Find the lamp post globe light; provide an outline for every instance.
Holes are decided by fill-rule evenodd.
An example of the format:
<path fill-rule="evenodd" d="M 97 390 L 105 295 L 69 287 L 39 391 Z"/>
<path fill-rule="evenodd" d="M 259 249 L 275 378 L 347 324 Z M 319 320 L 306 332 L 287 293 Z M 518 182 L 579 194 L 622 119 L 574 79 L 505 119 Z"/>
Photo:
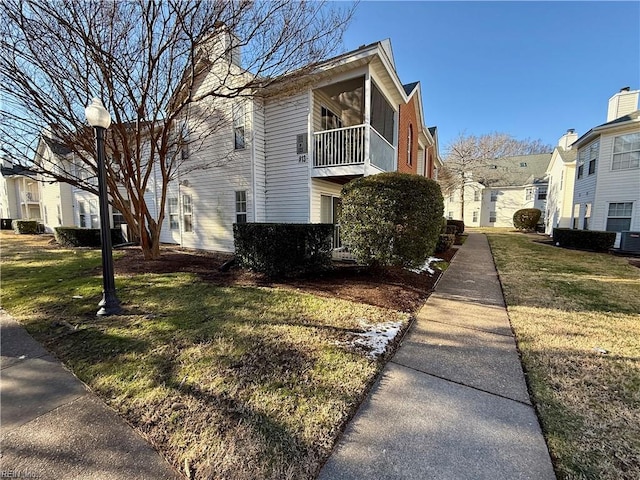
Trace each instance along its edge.
<path fill-rule="evenodd" d="M 122 312 L 119 299 L 117 297 L 115 287 L 110 226 L 106 178 L 105 159 L 105 130 L 111 125 L 111 118 L 100 99 L 94 98 L 91 103 L 85 110 L 86 120 L 95 129 L 99 199 L 102 252 L 103 286 L 103 298 L 98 304 L 100 308 L 96 314 L 100 316 L 116 315 Z"/>

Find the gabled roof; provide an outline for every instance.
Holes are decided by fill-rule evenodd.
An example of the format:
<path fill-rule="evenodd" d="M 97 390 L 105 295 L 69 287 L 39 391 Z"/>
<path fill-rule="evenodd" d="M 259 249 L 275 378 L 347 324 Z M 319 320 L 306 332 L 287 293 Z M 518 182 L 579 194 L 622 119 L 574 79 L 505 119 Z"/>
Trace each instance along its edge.
<path fill-rule="evenodd" d="M 403 85 L 403 88 L 407 96 L 410 96 L 413 91 L 419 83 L 420 82 L 413 82 L 411 83 L 410 83 Z"/>
<path fill-rule="evenodd" d="M 640 110 L 637 110 L 629 114 L 608 122 L 600 125 L 590 130 L 573 143 L 572 146 L 577 149 L 594 138 L 602 132 L 611 129 L 627 124 L 631 124 L 635 122 L 640 122 Z"/>
<path fill-rule="evenodd" d="M 479 168 L 474 174 L 473 180 L 490 187 L 522 186 L 545 182 L 544 178 L 546 173 L 547 168 L 552 156 L 551 152 L 545 154 L 523 155 L 519 156 L 507 157 L 495 160 L 488 166 Z"/>
<path fill-rule="evenodd" d="M 21 165 L 12 165 L 10 166 L 4 166 L 4 165 L 0 167 L 0 174 L 5 177 L 18 176 L 33 177 L 36 175 L 33 171 L 26 167 Z"/>

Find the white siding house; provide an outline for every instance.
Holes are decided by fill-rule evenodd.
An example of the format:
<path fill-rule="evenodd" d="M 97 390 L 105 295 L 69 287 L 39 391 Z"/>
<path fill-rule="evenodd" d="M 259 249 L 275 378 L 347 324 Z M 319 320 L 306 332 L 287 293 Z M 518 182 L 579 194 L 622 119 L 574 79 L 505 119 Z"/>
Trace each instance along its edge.
<path fill-rule="evenodd" d="M 640 231 L 640 113 L 637 108 L 640 91 L 625 88 L 610 99 L 607 122 L 590 130 L 572 145 L 577 152 L 577 164 L 573 197 L 572 224 L 573 228 L 617 232 L 616 247 L 620 244 L 620 231 Z"/>
<path fill-rule="evenodd" d="M 551 235 L 554 228 L 571 228 L 571 223 L 576 161 L 576 151 L 571 145 L 577 140 L 578 136 L 572 128 L 566 134 L 562 136 L 553 152 L 546 174 L 548 185 L 547 200 L 545 218 L 545 233 Z"/>
<path fill-rule="evenodd" d="M 464 187 L 464 199 L 462 189 L 458 189 L 445 197 L 445 216 L 454 219 L 464 219 L 465 224 L 474 227 L 513 227 L 513 215 L 518 210 L 526 208 L 539 208 L 544 214 L 546 207 L 546 201 L 548 184 L 545 178 L 545 172 L 552 156 L 551 154 L 536 154 L 495 159 L 491 164 L 470 173 Z"/>

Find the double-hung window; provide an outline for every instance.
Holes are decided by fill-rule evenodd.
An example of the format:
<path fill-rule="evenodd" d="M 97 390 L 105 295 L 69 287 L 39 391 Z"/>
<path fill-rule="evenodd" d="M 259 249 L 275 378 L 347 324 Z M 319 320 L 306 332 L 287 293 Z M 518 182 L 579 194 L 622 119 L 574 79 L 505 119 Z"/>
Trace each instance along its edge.
<path fill-rule="evenodd" d="M 540 200 L 546 200 L 547 196 L 547 186 L 541 186 L 538 188 L 537 199 Z"/>
<path fill-rule="evenodd" d="M 79 223 L 79 227 L 82 228 L 87 228 L 86 211 L 86 206 L 84 201 L 78 201 Z"/>
<path fill-rule="evenodd" d="M 247 200 L 246 191 L 235 191 L 235 203 L 236 219 L 236 223 L 247 223 Z"/>
<path fill-rule="evenodd" d="M 90 200 L 89 203 L 90 210 L 91 228 L 95 229 L 99 229 L 100 227 L 100 220 L 98 212 L 98 204 L 97 200 Z"/>
<path fill-rule="evenodd" d="M 169 229 L 173 230 L 179 230 L 179 220 L 178 197 L 169 197 L 168 200 Z"/>
<path fill-rule="evenodd" d="M 243 101 L 238 101 L 233 104 L 232 110 L 233 120 L 234 144 L 234 150 L 240 150 L 245 148 L 245 106 Z"/>
<path fill-rule="evenodd" d="M 491 190 L 490 197 L 490 201 L 492 202 L 496 202 L 497 200 L 498 195 L 498 191 L 496 190 Z"/>
<path fill-rule="evenodd" d="M 618 232 L 630 230 L 632 214 L 633 202 L 620 202 L 618 203 L 609 203 L 606 230 Z"/>
<path fill-rule="evenodd" d="M 632 133 L 615 137 L 614 142 L 613 153 L 612 170 L 617 170 L 639 168 L 640 166 L 640 133 Z"/>
<path fill-rule="evenodd" d="M 489 218 L 489 222 L 491 223 L 495 223 L 497 219 L 497 216 L 496 211 L 490 211 Z"/>
<path fill-rule="evenodd" d="M 191 195 L 186 195 L 186 194 L 182 196 L 183 225 L 184 227 L 184 232 L 193 232 L 193 216 L 192 199 Z"/>

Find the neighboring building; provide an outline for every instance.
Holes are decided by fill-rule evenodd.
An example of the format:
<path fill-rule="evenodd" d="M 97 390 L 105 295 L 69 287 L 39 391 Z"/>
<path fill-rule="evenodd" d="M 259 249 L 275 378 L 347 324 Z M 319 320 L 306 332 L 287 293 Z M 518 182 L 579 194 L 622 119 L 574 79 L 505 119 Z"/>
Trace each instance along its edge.
<path fill-rule="evenodd" d="M 573 195 L 572 227 L 579 229 L 617 231 L 616 248 L 620 242 L 620 231 L 640 231 L 640 114 L 638 107 L 639 90 L 632 91 L 628 88 L 624 88 L 609 99 L 607 122 L 592 129 L 578 139 L 571 147 L 577 151 L 577 160 L 575 184 Z"/>
<path fill-rule="evenodd" d="M 437 178 L 437 169 L 442 166 L 442 161 L 439 156 L 437 145 L 437 132 L 436 127 L 428 128 L 424 127 L 422 99 L 420 82 L 402 85 L 408 98 L 407 103 L 399 105 L 398 165 L 398 172 L 417 174 L 432 179 Z"/>
<path fill-rule="evenodd" d="M 571 145 L 577 140 L 578 136 L 573 129 L 569 129 L 560 139 L 552 154 L 551 159 L 546 171 L 546 176 L 548 184 L 547 199 L 545 218 L 545 233 L 551 235 L 554 228 L 571 228 L 571 221 L 577 152 Z"/>
<path fill-rule="evenodd" d="M 513 227 L 513 216 L 516 211 L 525 208 L 538 208 L 544 213 L 546 206 L 547 189 L 548 185 L 544 175 L 553 154 L 536 154 L 501 158 L 469 175 L 464 188 L 464 202 L 462 196 L 462 188 L 445 197 L 445 217 L 455 219 L 463 218 L 466 225 L 476 227 Z M 464 203 L 464 216 L 462 213 Z"/>
<path fill-rule="evenodd" d="M 3 160 L 0 173 L 0 218 L 5 219 L 17 219 L 42 221 L 42 215 L 40 201 L 41 196 L 40 189 L 40 185 L 36 178 L 35 174 L 24 167 L 18 165 L 14 165 L 8 161 Z"/>

